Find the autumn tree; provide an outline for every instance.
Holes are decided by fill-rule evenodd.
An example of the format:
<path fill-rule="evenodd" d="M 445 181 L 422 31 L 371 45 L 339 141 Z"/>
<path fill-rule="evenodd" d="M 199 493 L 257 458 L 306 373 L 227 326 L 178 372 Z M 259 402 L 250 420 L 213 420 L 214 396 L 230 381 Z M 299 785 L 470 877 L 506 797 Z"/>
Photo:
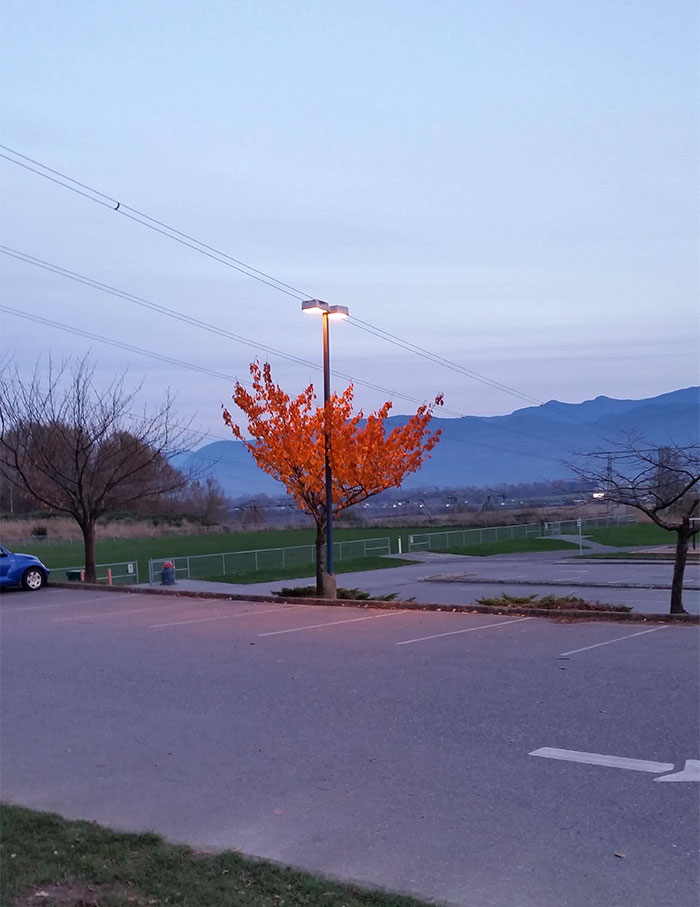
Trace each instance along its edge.
<path fill-rule="evenodd" d="M 574 462 L 568 462 L 567 466 L 581 479 L 603 491 L 606 499 L 612 502 L 631 506 L 645 515 L 657 525 L 676 534 L 674 565 L 671 589 L 670 614 L 685 613 L 682 602 L 683 580 L 689 543 L 700 529 L 700 446 L 693 444 L 686 446 L 670 443 L 662 447 L 650 447 L 642 439 L 630 436 L 618 445 L 616 449 L 591 453 Z"/>
<path fill-rule="evenodd" d="M 247 437 L 226 408 L 223 413 L 224 420 L 251 453 L 259 467 L 282 483 L 301 509 L 314 519 L 316 530 L 315 540 L 317 591 L 320 595 L 329 586 L 324 581 L 324 544 L 326 537 L 325 456 L 327 431 L 332 481 L 333 516 L 354 505 L 391 487 L 399 487 L 407 475 L 418 470 L 440 438 L 440 430 L 430 433 L 429 426 L 434 406 L 442 403 L 441 396 L 431 405 L 423 405 L 407 423 L 386 432 L 385 423 L 392 406 L 390 401 L 366 418 L 362 411 L 353 412 L 354 391 L 352 383 L 340 394 L 331 395 L 327 408 L 317 405 L 313 384 L 293 398 L 273 381 L 269 364 L 262 366 L 256 361 L 251 364 L 252 393 L 237 381 L 233 401 L 247 418 Z"/>
<path fill-rule="evenodd" d="M 95 556 L 96 522 L 104 514 L 122 509 L 132 502 L 168 493 L 185 485 L 189 478 L 168 464 L 168 455 L 190 439 L 187 430 L 173 426 L 171 399 L 152 412 L 135 415 L 130 409 L 139 390 L 126 391 L 122 375 L 101 389 L 96 386 L 94 369 L 86 356 L 72 366 L 65 364 L 57 368 L 50 362 L 44 379 L 37 366 L 31 378 L 23 379 L 16 368 L 5 367 L 0 374 L 0 476 L 46 507 L 72 516 L 81 528 L 85 548 L 85 577 L 88 582 L 96 581 Z"/>

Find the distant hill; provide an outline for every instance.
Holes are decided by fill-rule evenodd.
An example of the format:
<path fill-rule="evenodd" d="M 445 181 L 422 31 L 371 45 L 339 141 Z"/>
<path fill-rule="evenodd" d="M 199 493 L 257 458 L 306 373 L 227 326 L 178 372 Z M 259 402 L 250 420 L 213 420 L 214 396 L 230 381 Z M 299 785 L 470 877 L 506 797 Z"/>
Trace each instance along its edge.
<path fill-rule="evenodd" d="M 602 396 L 577 404 L 550 401 L 540 406 L 520 409 L 506 416 L 433 419 L 433 426 L 443 428 L 442 438 L 423 468 L 404 482 L 406 488 L 484 486 L 500 483 L 522 483 L 571 477 L 561 460 L 574 459 L 576 454 L 614 447 L 626 433 L 634 432 L 644 437 L 649 446 L 662 446 L 672 441 L 683 444 L 700 442 L 700 387 L 690 387 L 642 400 L 622 400 Z M 206 468 L 220 483 L 230 497 L 264 494 L 278 496 L 285 492 L 281 485 L 258 469 L 240 441 L 213 442 L 194 452 L 178 454 L 172 464 L 186 470 L 191 466 Z M 396 416 L 387 420 L 388 428 L 405 423 L 408 417 Z"/>

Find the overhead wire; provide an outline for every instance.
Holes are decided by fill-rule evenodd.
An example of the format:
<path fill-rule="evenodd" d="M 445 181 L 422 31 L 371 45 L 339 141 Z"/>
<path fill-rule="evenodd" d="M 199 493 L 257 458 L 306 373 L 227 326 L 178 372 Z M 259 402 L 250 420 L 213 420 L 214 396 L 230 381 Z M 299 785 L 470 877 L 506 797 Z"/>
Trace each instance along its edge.
<path fill-rule="evenodd" d="M 219 250 L 90 186 L 13 149 L 9 146 L 0 143 L 0 148 L 9 154 L 0 153 L 0 157 L 65 188 L 114 211 L 229 267 L 270 287 L 302 301 L 311 296 L 300 289 Z M 388 342 L 502 392 L 539 406 L 545 405 L 539 399 L 453 362 L 358 318 L 352 317 L 355 326 Z M 561 408 L 560 413 L 562 417 L 583 425 L 591 424 Z M 395 394 L 415 402 L 415 398 L 408 398 L 404 395 Z"/>
<path fill-rule="evenodd" d="M 231 267 L 250 277 L 301 301 L 311 298 L 311 294 L 304 291 L 240 260 L 121 201 L 7 146 L 0 143 L 0 148 L 9 154 L 0 153 L 1 157 L 86 198 L 96 202 L 196 251 Z M 472 379 L 536 405 L 543 405 L 543 401 L 533 396 L 452 362 L 409 341 L 405 341 L 393 334 L 358 318 L 351 317 L 356 326 L 382 339 L 400 346 L 409 351 L 456 371 Z M 22 160 L 17 160 L 9 155 L 14 155 Z M 36 166 L 31 168 L 25 161 Z"/>
<path fill-rule="evenodd" d="M 0 252 L 10 257 L 122 299 L 169 317 L 248 346 L 256 350 L 262 350 L 308 368 L 319 370 L 323 369 L 320 364 L 235 333 L 229 330 L 135 295 L 63 267 L 12 248 L 0 244 Z M 425 401 L 400 392 L 344 373 L 334 369 L 334 374 L 353 383 L 421 406 Z M 463 416 L 457 411 L 448 409 L 444 412 L 449 412 L 456 416 Z"/>
<path fill-rule="evenodd" d="M 125 300 L 188 324 L 233 340 L 256 349 L 262 349 L 298 364 L 317 369 L 322 367 L 317 363 L 304 359 L 234 333 L 191 316 L 101 282 L 58 265 L 0 244 L 0 252 L 24 263 L 32 265 Z M 420 404 L 421 401 L 390 389 L 381 387 L 335 370 L 335 374 L 357 384 Z M 491 427 L 504 432 L 542 442 L 548 439 L 505 426 L 493 423 Z M 464 414 L 447 408 L 447 412 L 463 418 Z"/>
<path fill-rule="evenodd" d="M 48 318 L 14 308 L 0 303 L 0 311 L 13 316 L 79 336 L 117 348 L 136 353 L 152 359 L 228 381 L 237 381 L 250 387 L 250 382 L 241 381 L 233 376 L 202 366 L 152 351 L 112 338 L 106 337 L 91 331 L 62 323 Z M 502 452 L 508 448 L 498 447 L 480 442 L 457 438 L 449 440 L 453 443 L 464 444 Z M 530 458 L 559 462 L 558 458 L 522 451 L 516 451 L 519 455 Z"/>

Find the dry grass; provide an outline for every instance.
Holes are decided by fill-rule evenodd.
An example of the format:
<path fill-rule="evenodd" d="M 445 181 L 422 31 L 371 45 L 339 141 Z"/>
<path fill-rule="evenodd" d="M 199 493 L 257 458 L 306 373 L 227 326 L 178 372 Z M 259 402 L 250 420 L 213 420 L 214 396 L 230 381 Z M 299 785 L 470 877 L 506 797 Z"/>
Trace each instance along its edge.
<path fill-rule="evenodd" d="M 207 529 L 200 524 L 183 520 L 180 525 L 160 522 L 156 526 L 151 519 L 130 521 L 110 521 L 97 525 L 97 540 L 112 540 L 207 534 Z M 29 539 L 33 537 L 35 527 L 43 526 L 47 529 L 46 541 L 82 541 L 82 535 L 77 523 L 68 517 L 50 517 L 31 520 L 0 520 L 0 537 L 7 546 L 12 548 L 12 539 Z M 211 532 L 220 533 L 226 531 L 223 527 L 212 527 Z M 43 542 L 44 538 L 38 538 L 39 545 Z"/>

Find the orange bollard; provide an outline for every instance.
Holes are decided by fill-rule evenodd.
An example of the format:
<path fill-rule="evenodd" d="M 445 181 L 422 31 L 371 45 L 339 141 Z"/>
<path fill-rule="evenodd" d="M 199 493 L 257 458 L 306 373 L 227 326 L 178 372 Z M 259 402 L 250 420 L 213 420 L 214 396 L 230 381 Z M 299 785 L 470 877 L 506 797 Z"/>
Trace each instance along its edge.
<path fill-rule="evenodd" d="M 107 571 L 108 585 L 112 586 L 112 575 L 111 568 L 108 568 Z"/>
<path fill-rule="evenodd" d="M 81 569 L 80 572 L 80 581 L 83 582 L 85 581 L 85 573 L 84 569 Z"/>

